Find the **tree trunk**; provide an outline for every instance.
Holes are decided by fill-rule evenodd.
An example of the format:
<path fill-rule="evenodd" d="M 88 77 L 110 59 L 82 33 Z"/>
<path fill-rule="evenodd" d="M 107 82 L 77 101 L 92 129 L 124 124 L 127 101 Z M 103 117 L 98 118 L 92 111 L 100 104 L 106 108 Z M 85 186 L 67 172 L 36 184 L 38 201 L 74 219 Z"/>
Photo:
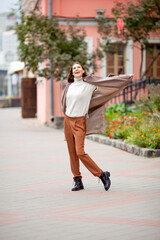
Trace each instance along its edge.
<path fill-rule="evenodd" d="M 140 72 L 140 79 L 142 79 L 142 70 L 143 62 L 144 58 L 143 60 L 143 55 L 144 47 L 142 43 L 141 45 L 141 59 Z"/>
<path fill-rule="evenodd" d="M 146 69 L 142 75 L 142 78 L 145 76 L 150 69 L 150 68 L 153 64 L 160 54 L 160 49 L 157 53 L 152 59 L 148 65 Z"/>

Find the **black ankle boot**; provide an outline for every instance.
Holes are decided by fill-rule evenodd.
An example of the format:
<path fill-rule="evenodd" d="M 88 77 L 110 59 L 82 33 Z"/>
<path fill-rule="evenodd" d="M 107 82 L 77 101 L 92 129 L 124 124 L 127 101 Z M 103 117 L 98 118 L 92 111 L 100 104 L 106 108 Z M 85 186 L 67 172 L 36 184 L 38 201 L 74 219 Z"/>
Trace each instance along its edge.
<path fill-rule="evenodd" d="M 84 188 L 81 178 L 77 177 L 75 177 L 74 180 L 74 188 L 73 186 L 72 191 L 78 191 L 82 189 L 84 189 Z"/>
<path fill-rule="evenodd" d="M 109 190 L 111 183 L 111 181 L 109 177 L 110 177 L 110 172 L 106 172 L 108 171 L 104 172 L 103 172 L 100 177 L 99 177 L 104 185 L 104 187 L 106 191 Z"/>

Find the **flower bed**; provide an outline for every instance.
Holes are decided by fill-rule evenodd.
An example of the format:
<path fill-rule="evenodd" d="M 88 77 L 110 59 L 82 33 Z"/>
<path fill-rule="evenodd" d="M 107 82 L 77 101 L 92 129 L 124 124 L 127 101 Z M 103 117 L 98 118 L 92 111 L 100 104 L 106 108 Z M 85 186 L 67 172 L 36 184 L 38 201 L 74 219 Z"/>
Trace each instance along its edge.
<path fill-rule="evenodd" d="M 107 127 L 106 128 L 106 135 L 111 138 L 116 139 L 120 139 L 125 140 L 126 143 L 134 144 L 140 147 L 147 148 L 152 149 L 150 148 L 156 149 L 160 149 L 160 123 L 157 121 L 153 121 L 151 113 L 143 112 L 142 113 L 136 114 L 132 113 L 125 115 L 123 115 L 118 118 L 116 118 L 111 120 L 110 121 L 108 116 L 106 116 Z"/>
<path fill-rule="evenodd" d="M 149 99 L 143 98 L 139 101 L 135 103 L 135 108 L 125 107 L 123 103 L 119 104 L 113 104 L 106 109 L 105 117 L 106 117 L 106 135 L 111 139 L 122 139 L 126 143 L 149 149 L 160 149 L 160 85 L 155 86 L 155 85 L 148 86 L 149 90 Z"/>
<path fill-rule="evenodd" d="M 143 98 L 139 101 L 135 103 L 134 107 L 125 107 L 123 103 L 117 104 L 113 104 L 106 108 L 105 116 L 106 118 L 106 131 L 105 136 L 101 135 L 95 135 L 87 136 L 88 139 L 104 144 L 111 145 L 115 147 L 134 154 L 146 157 L 160 157 L 160 85 L 148 85 L 149 95 L 149 99 Z"/>

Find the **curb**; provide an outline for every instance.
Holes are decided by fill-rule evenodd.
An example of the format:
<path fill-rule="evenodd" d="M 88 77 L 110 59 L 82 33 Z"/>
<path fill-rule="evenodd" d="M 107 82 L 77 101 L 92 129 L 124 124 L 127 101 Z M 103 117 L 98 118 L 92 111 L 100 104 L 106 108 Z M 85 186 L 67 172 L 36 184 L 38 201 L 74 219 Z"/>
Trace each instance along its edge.
<path fill-rule="evenodd" d="M 87 139 L 97 142 L 102 143 L 100 144 L 110 145 L 114 147 L 128 152 L 139 156 L 148 157 L 160 157 L 160 149 L 149 149 L 143 148 L 133 145 L 127 144 L 123 141 L 120 139 L 110 139 L 109 137 L 96 134 L 92 134 L 94 135 L 90 135 L 86 136 L 86 140 Z"/>

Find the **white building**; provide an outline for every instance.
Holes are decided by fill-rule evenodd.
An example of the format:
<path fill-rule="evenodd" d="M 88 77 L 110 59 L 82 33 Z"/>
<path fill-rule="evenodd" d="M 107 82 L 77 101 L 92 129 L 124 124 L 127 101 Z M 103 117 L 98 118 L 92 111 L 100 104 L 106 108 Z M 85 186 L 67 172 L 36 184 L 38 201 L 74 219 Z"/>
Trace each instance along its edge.
<path fill-rule="evenodd" d="M 4 31 L 2 34 L 2 47 L 0 63 L 0 68 L 4 67 L 7 71 L 8 70 L 9 64 L 10 62 L 18 60 L 17 50 L 18 44 L 17 35 L 16 35 L 14 30 L 10 30 L 12 31 Z"/>
<path fill-rule="evenodd" d="M 0 69 L 1 73 L 5 73 L 0 75 L 0 95 L 8 95 L 7 90 L 6 91 L 7 87 L 8 84 L 6 78 L 7 80 L 7 78 L 6 74 L 9 68 L 11 62 L 19 60 L 18 59 L 17 51 L 18 43 L 17 36 L 14 30 L 10 30 L 11 28 L 13 29 L 15 25 L 16 21 L 16 17 L 14 16 L 10 16 L 9 13 L 1 13 L 0 16 Z"/>

